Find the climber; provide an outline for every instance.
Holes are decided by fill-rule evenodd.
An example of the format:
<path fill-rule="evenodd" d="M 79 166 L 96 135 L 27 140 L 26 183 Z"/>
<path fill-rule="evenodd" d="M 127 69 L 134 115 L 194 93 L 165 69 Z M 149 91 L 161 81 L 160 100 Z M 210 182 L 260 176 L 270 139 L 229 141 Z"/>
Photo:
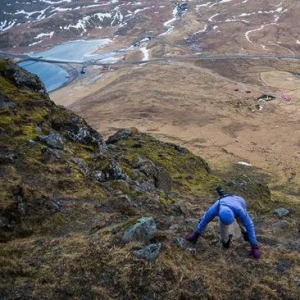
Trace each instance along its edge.
<path fill-rule="evenodd" d="M 194 244 L 196 244 L 199 237 L 209 222 L 210 222 L 217 216 L 219 217 L 221 242 L 222 242 L 223 248 L 228 249 L 230 246 L 232 236 L 229 232 L 229 228 L 232 223 L 236 220 L 240 227 L 244 240 L 249 242 L 251 246 L 251 254 L 255 259 L 259 259 L 261 256 L 257 242 L 253 222 L 248 213 L 246 209 L 246 202 L 242 197 L 227 193 L 219 186 L 216 190 L 220 196 L 204 215 L 200 221 L 194 233 L 187 236 L 186 240 Z"/>

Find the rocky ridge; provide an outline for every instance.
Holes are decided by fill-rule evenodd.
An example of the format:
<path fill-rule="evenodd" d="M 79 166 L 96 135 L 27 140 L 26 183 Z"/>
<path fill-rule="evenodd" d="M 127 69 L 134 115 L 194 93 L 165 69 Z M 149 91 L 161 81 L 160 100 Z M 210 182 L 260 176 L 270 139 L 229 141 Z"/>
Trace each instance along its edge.
<path fill-rule="evenodd" d="M 289 210 L 281 206 L 285 203 L 274 203 L 269 188 L 256 181 L 255 177 L 221 178 L 212 175 L 208 163 L 178 145 L 161 142 L 132 128 L 120 130 L 106 140 L 82 118 L 61 106 L 57 106 L 50 100 L 38 78 L 26 72 L 8 60 L 0 61 L 0 199 L 0 267 L 1 271 L 0 297 L 6 299 L 64 299 L 68 298 L 97 299 L 231 299 L 234 293 L 236 299 L 298 299 L 300 276 L 298 265 L 300 261 L 299 250 L 300 246 L 299 227 L 296 221 L 300 213 L 295 206 L 289 205 Z M 216 196 L 214 190 L 219 184 L 246 197 L 256 225 L 263 257 L 260 261 L 254 261 L 248 254 L 248 245 L 236 234 L 232 249 L 225 251 L 218 246 L 218 222 L 212 222 L 196 247 L 186 244 L 184 236 L 193 230 L 199 218 Z"/>

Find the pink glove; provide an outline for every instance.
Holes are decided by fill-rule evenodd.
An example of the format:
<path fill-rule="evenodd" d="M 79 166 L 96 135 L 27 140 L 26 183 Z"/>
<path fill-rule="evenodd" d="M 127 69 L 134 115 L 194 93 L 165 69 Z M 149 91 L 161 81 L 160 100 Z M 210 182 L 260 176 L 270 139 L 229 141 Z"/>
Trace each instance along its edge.
<path fill-rule="evenodd" d="M 255 259 L 259 259 L 261 257 L 261 253 L 260 252 L 257 244 L 251 244 L 251 249 L 250 253 Z"/>
<path fill-rule="evenodd" d="M 186 237 L 186 240 L 194 244 L 196 244 L 198 239 L 200 235 L 200 234 L 196 232 L 192 234 L 191 234 Z"/>

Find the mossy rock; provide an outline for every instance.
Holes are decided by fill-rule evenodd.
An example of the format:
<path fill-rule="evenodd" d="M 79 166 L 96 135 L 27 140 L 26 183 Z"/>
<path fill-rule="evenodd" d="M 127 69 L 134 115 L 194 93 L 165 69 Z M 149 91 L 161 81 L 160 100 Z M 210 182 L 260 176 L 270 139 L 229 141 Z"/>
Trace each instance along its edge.
<path fill-rule="evenodd" d="M 236 194 L 244 197 L 250 210 L 262 213 L 266 213 L 271 211 L 274 206 L 274 202 L 272 200 L 271 196 L 271 192 L 268 187 L 254 180 L 247 176 L 241 176 L 235 179 L 229 180 L 224 182 L 224 187 L 228 192 Z"/>

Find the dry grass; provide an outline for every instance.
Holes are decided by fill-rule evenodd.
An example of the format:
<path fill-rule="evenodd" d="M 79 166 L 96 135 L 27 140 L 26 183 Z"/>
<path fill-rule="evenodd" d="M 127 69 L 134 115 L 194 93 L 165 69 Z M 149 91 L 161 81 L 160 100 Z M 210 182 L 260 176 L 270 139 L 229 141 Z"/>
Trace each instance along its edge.
<path fill-rule="evenodd" d="M 118 237 L 108 236 L 96 236 L 92 235 L 88 237 L 70 237 L 66 239 L 44 240 L 31 240 L 31 244 L 22 245 L 22 277 L 36 281 L 32 294 L 42 296 L 48 286 L 48 297 L 52 299 L 58 297 L 76 297 L 80 295 L 91 298 L 98 297 L 109 297 L 106 299 L 139 299 L 143 296 L 151 297 L 155 299 L 207 299 L 232 299 L 233 295 L 235 299 L 282 299 L 287 297 L 297 300 L 298 290 L 296 282 L 299 271 L 298 265 L 300 261 L 299 252 L 292 252 L 279 248 L 262 246 L 263 257 L 259 262 L 247 257 L 247 247 L 237 241 L 233 248 L 227 251 L 220 250 L 218 245 L 201 239 L 195 253 L 188 248 L 180 248 L 174 244 L 170 240 L 163 243 L 162 251 L 158 259 L 152 262 L 135 258 L 132 251 L 144 245 L 133 243 L 124 245 L 118 241 Z M 10 258 L 2 265 L 3 275 L 10 268 L 16 268 L 18 259 Z M 6 245 L 12 255 L 17 244 L 11 243 Z M 283 260 L 287 267 L 286 271 L 279 271 L 278 266 Z M 22 282 L 19 277 L 17 283 L 19 287 Z"/>
<path fill-rule="evenodd" d="M 286 75 L 297 71 L 300 65 L 295 61 L 231 59 L 210 61 L 171 59 L 162 63 L 110 68 L 96 84 L 87 85 L 87 78 L 51 95 L 56 102 L 70 107 L 84 117 L 107 137 L 119 128 L 136 126 L 141 132 L 147 132 L 164 141 L 171 141 L 187 147 L 191 151 L 183 155 L 173 147 L 159 142 L 139 133 L 120 143 L 112 153 L 133 181 L 137 180 L 131 166 L 140 158 L 151 159 L 164 168 L 172 177 L 173 187 L 168 196 L 160 191 L 143 195 L 124 182 L 113 181 L 103 185 L 84 178 L 78 167 L 67 162 L 69 158 L 77 155 L 91 164 L 95 163 L 90 154 L 94 149 L 70 144 L 62 160 L 42 161 L 41 148 L 32 149 L 24 143 L 35 134 L 33 125 L 47 116 L 38 110 L 30 117 L 26 111 L 21 112 L 30 122 L 18 130 L 23 118 L 18 115 L 1 115 L 0 125 L 11 134 L 17 134 L 24 154 L 16 167 L 1 166 L 1 208 L 15 208 L 15 191 L 23 190 L 24 201 L 32 206 L 31 217 L 24 218 L 15 235 L 6 238 L 15 238 L 0 245 L 0 296 L 9 299 L 164 299 L 225 299 L 299 299 L 300 264 L 299 243 L 299 164 L 298 105 L 297 100 L 287 104 L 279 99 L 264 103 L 261 111 L 254 109 L 261 93 L 280 94 L 285 87 L 296 89 L 298 80 L 289 76 L 271 78 L 264 75 Z M 253 12 L 258 4 L 261 10 L 273 9 L 274 2 L 248 1 L 225 14 L 227 4 L 223 4 L 222 14 L 214 19 L 218 22 L 195 43 L 206 51 L 225 53 L 242 51 L 251 53 L 298 53 L 299 49 L 290 43 L 295 40 L 290 21 L 294 21 L 299 5 L 285 0 L 286 8 L 296 5 L 287 17 L 281 16 L 281 27 L 251 32 L 251 44 L 245 37 L 246 30 L 259 28 L 262 22 L 269 22 L 268 13 L 261 18 L 251 16 L 252 27 L 240 22 L 225 22 L 226 17 Z M 228 251 L 222 250 L 218 240 L 218 225 L 214 221 L 195 247 L 189 244 L 181 248 L 173 239 L 186 236 L 215 197 L 215 185 L 235 182 L 234 191 L 246 196 L 255 224 L 262 257 L 258 262 L 249 256 L 249 245 L 237 237 Z M 182 26 L 184 35 L 177 30 L 165 39 L 152 41 L 148 44 L 152 57 L 182 56 L 191 53 L 186 37 L 203 28 L 209 18 L 220 11 L 217 6 L 211 6 L 177 21 L 176 26 Z M 143 247 L 142 243 L 123 243 L 122 238 L 123 231 L 142 215 L 152 215 L 158 223 L 159 234 L 151 242 L 162 242 L 162 249 L 158 258 L 152 262 L 136 258 L 132 252 Z M 290 215 L 283 218 L 287 223 L 282 229 L 273 225 L 281 220 L 273 214 L 273 209 L 281 206 L 290 208 Z M 22 95 L 1 79 L 2 89 L 15 99 L 20 95 L 25 102 L 34 95 L 27 93 Z M 58 198 L 62 204 L 62 211 L 52 214 L 42 205 Z M 146 31 L 137 23 L 127 32 L 137 38 Z M 277 41 L 281 28 L 285 28 L 284 34 L 280 34 L 284 44 L 270 47 L 266 41 Z M 165 19 L 157 17 L 153 29 L 160 33 Z M 16 146 L 0 132 L 1 145 Z M 191 153 L 204 157 L 213 173 L 207 172 L 207 165 Z M 63 120 L 71 116 L 58 110 L 57 118 Z M 141 54 L 137 51 L 125 59 L 139 59 Z M 240 161 L 250 162 L 252 167 L 239 166 Z M 171 3 L 164 8 L 171 19 Z M 271 187 L 271 194 L 258 182 Z M 46 133 L 52 127 L 49 121 L 44 129 Z M 100 169 L 108 161 L 96 162 Z M 129 42 L 123 36 L 120 46 Z M 268 52 L 262 49 L 262 44 L 269 47 Z M 139 21 L 152 21 L 144 16 Z M 93 77 L 99 71 L 90 71 Z M 195 2 L 188 3 L 195 9 Z M 217 24 L 219 30 L 211 30 Z M 124 194 L 129 200 L 124 201 Z"/>

